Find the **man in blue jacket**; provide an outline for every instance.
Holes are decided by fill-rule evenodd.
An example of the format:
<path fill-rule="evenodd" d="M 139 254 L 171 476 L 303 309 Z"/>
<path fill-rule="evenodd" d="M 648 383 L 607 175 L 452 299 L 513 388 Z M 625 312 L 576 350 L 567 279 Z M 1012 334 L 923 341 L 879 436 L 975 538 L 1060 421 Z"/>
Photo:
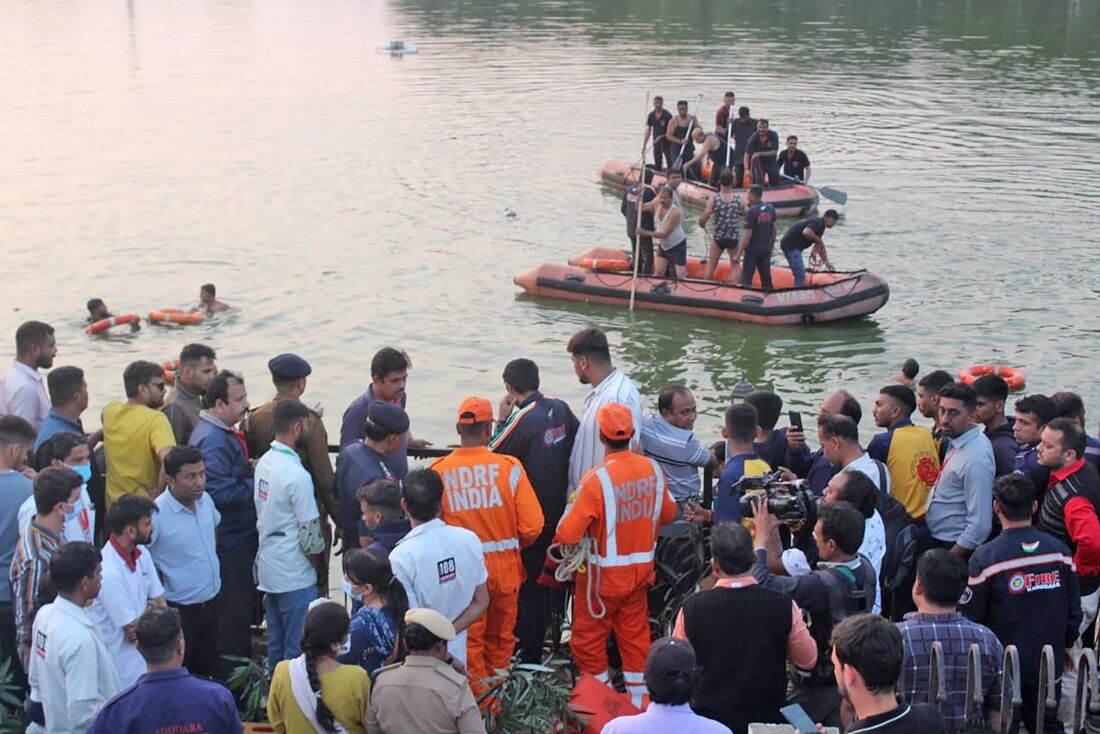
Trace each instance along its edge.
<path fill-rule="evenodd" d="M 178 611 L 171 608 L 152 606 L 136 621 L 136 635 L 138 648 L 147 665 L 147 671 L 136 683 L 104 704 L 87 734 L 126 734 L 142 732 L 222 732 L 226 734 L 238 734 L 243 730 L 232 695 L 220 684 L 191 675 L 183 665 L 185 643 Z"/>
<path fill-rule="evenodd" d="M 226 675 L 231 666 L 224 662 L 224 655 L 248 657 L 251 651 L 250 629 L 255 607 L 255 586 L 252 569 L 258 545 L 251 465 L 246 452 L 244 438 L 235 428 L 249 408 L 243 376 L 223 369 L 211 382 L 204 396 L 205 407 L 201 412 L 188 443 L 202 451 L 206 476 L 206 490 L 222 517 L 217 529 L 216 548 L 219 561 L 223 592 L 219 618 L 218 653 Z"/>

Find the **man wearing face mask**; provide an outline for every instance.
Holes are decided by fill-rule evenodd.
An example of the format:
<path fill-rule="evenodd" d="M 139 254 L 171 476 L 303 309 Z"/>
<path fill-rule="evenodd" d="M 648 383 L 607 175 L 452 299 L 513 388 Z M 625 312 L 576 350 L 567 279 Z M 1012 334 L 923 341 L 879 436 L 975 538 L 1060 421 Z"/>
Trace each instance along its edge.
<path fill-rule="evenodd" d="M 203 453 L 193 446 L 172 448 L 164 462 L 169 489 L 157 498 L 158 520 L 150 550 L 163 583 L 168 604 L 178 610 L 187 644 L 184 664 L 193 674 L 210 677 L 220 671 L 218 651 L 219 623 L 228 614 L 219 614 L 219 592 L 222 587 L 220 559 L 216 552 L 215 532 L 222 516 L 205 489 L 207 483 Z M 235 586 L 222 602 L 221 608 L 228 606 L 229 597 L 243 597 L 245 601 L 254 601 L 254 587 L 250 582 Z M 227 649 L 224 654 L 236 654 L 237 648 Z"/>
<path fill-rule="evenodd" d="M 145 664 L 136 645 L 135 623 L 149 604 L 165 606 L 164 591 L 147 547 L 153 535 L 153 515 L 158 509 L 152 500 L 138 495 L 124 495 L 117 500 L 108 512 L 106 523 L 111 535 L 102 549 L 103 566 L 102 591 L 93 604 L 91 614 L 117 671 L 121 687 L 130 687 L 145 671 Z"/>
<path fill-rule="evenodd" d="M 80 541 L 94 543 L 95 509 L 87 489 L 87 484 L 92 475 L 92 470 L 87 442 L 81 435 L 67 432 L 55 434 L 37 450 L 35 463 L 41 471 L 51 467 L 71 470 L 81 478 L 80 491 L 74 505 L 63 519 L 62 538 L 64 542 Z M 34 496 L 27 499 L 19 509 L 18 516 L 20 535 L 27 531 L 37 510 Z"/>
<path fill-rule="evenodd" d="M 9 571 L 14 600 L 17 647 L 25 670 L 29 666 L 31 646 L 31 625 L 34 615 L 39 582 L 43 574 L 48 572 L 49 559 L 63 541 L 62 528 L 67 513 L 71 511 L 81 489 L 80 478 L 67 469 L 46 468 L 35 477 L 33 500 L 38 511 L 27 529 L 21 536 Z"/>
<path fill-rule="evenodd" d="M 270 447 L 256 465 L 254 498 L 259 542 L 255 565 L 258 589 L 265 593 L 265 610 L 268 627 L 268 670 L 272 672 L 278 662 L 298 657 L 306 614 L 310 603 L 317 595 L 318 574 L 323 568 L 324 541 L 311 478 L 294 449 L 308 430 L 311 418 L 310 410 L 299 401 L 284 400 L 277 402 L 272 413 L 275 435 Z"/>

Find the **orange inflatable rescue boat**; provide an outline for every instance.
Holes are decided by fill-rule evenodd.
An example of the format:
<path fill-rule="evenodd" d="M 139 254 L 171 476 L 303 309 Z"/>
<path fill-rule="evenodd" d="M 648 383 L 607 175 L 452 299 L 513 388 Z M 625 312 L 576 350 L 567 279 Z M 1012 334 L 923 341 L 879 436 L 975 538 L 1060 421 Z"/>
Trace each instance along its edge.
<path fill-rule="evenodd" d="M 807 273 L 807 286 L 793 288 L 793 275 L 789 268 L 772 265 L 773 290 L 761 290 L 758 276 L 752 287 L 728 284 L 730 269 L 728 261 L 719 263 L 714 281 L 701 280 L 706 264 L 705 258 L 688 257 L 688 279 L 680 281 L 668 277 L 638 276 L 635 301 L 637 307 L 773 325 L 838 321 L 865 316 L 879 310 L 889 299 L 889 287 L 881 277 L 867 271 Z M 632 265 L 630 253 L 614 248 L 595 248 L 569 260 L 569 265 L 543 264 L 514 278 L 514 282 L 530 294 L 573 301 L 628 305 L 631 291 Z"/>
<path fill-rule="evenodd" d="M 791 183 L 778 186 L 764 188 L 763 201 L 773 204 L 779 216 L 798 217 L 806 215 L 817 206 L 819 199 L 817 190 L 808 185 L 800 183 Z M 621 161 L 609 161 L 597 170 L 602 184 L 620 190 L 624 190 L 638 182 L 640 175 L 640 168 L 631 166 Z M 716 189 L 700 182 L 690 182 L 685 180 L 677 189 L 685 203 L 703 209 L 710 198 L 717 193 Z M 665 182 L 665 173 L 654 171 L 653 184 L 657 186 Z M 737 192 L 744 194 L 746 189 L 736 189 Z"/>

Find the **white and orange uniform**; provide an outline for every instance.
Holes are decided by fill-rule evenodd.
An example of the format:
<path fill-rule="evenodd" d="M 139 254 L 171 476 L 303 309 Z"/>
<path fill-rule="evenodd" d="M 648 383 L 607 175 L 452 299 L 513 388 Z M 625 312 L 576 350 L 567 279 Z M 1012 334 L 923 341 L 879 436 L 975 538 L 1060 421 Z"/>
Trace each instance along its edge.
<path fill-rule="evenodd" d="M 576 577 L 571 648 L 574 660 L 581 673 L 589 673 L 606 683 L 609 679 L 606 645 L 608 636 L 614 632 L 622 660 L 627 692 L 637 706 L 646 692 L 643 676 L 650 640 L 647 600 L 647 590 L 654 580 L 654 556 L 659 527 L 672 521 L 676 513 L 676 505 L 666 487 L 663 471 L 656 461 L 625 450 L 608 453 L 605 460 L 581 478 L 574 501 L 564 514 L 557 528 L 556 541 L 566 545 L 577 544 L 586 534 L 596 542 L 597 550 Z M 607 611 L 601 619 L 594 618 L 587 599 L 587 574 L 599 565 L 600 579 L 597 592 Z"/>
<path fill-rule="evenodd" d="M 544 519 L 540 504 L 520 462 L 515 457 L 493 453 L 486 447 L 459 448 L 431 465 L 443 479 L 442 518 L 447 524 L 465 528 L 475 533 L 482 542 L 490 601 L 486 613 L 468 628 L 467 666 L 474 685 L 495 674 L 495 670 L 507 668 L 515 646 L 514 629 L 518 611 L 518 592 L 526 576 L 519 551 L 534 542 L 543 530 Z"/>

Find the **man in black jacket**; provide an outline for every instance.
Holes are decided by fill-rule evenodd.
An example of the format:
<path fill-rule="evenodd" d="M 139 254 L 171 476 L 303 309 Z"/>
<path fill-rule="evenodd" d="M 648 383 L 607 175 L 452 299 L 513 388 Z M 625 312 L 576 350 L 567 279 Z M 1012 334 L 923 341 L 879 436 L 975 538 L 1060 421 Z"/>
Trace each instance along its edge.
<path fill-rule="evenodd" d="M 774 576 L 769 569 L 778 567 L 782 550 L 778 534 L 778 521 L 763 502 L 756 502 L 753 515 L 756 532 L 754 544 L 756 558 L 752 570 L 753 576 L 761 586 L 789 594 L 798 605 L 810 614 L 810 632 L 818 646 L 818 663 L 811 672 L 798 672 L 790 701 L 801 704 L 815 721 L 831 726 L 840 725 L 840 694 L 837 689 L 829 653 L 830 638 L 835 623 L 850 615 L 870 611 L 874 603 L 877 580 L 871 563 L 857 553 L 863 538 L 865 520 L 857 509 L 847 502 L 835 502 L 821 507 L 814 533 L 820 559 L 817 569 L 809 574 L 794 577 Z"/>
<path fill-rule="evenodd" d="M 972 385 L 977 398 L 976 422 L 983 424 L 986 437 L 990 440 L 993 449 L 995 464 L 995 476 L 1001 476 L 1012 472 L 1015 458 L 1020 449 L 1013 435 L 1013 423 L 1003 414 L 1009 391 L 1008 386 L 1004 379 L 994 374 L 988 374 L 977 378 Z"/>

